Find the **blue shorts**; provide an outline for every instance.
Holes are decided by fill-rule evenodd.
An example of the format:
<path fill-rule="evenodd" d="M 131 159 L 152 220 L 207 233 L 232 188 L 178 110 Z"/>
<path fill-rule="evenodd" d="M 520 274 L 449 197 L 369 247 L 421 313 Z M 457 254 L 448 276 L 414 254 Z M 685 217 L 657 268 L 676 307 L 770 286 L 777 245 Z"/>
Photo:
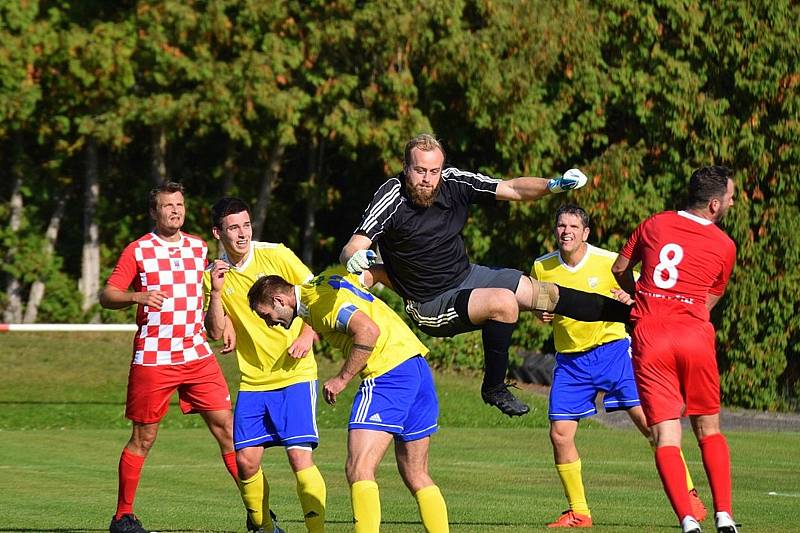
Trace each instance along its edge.
<path fill-rule="evenodd" d="M 549 413 L 550 420 L 573 420 L 588 417 L 596 414 L 595 399 L 600 390 L 605 393 L 603 401 L 604 407 L 607 412 L 625 409 L 640 405 L 639 397 L 634 378 L 630 350 L 630 339 L 626 338 L 607 343 L 588 351 L 575 354 L 557 354 L 550 394 Z"/>
<path fill-rule="evenodd" d="M 299 383 L 275 390 L 263 391 L 240 391 L 236 401 L 234 413 L 234 450 L 255 446 L 303 446 L 315 448 L 319 440 L 316 420 L 317 380 Z"/>
<path fill-rule="evenodd" d="M 364 380 L 355 396 L 348 429 L 364 429 L 392 433 L 396 439 L 403 441 L 412 441 L 424 438 L 438 430 L 438 399 L 431 370 L 423 356 L 415 356 L 377 377 Z"/>

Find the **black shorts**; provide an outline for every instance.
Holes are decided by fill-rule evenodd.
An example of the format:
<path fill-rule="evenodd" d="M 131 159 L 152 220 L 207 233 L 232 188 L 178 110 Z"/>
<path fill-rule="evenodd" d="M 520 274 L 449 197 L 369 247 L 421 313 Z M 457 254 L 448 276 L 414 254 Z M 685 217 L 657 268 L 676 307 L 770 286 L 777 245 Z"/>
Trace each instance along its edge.
<path fill-rule="evenodd" d="M 448 290 L 431 300 L 424 302 L 406 300 L 405 305 L 406 312 L 413 322 L 425 333 L 434 337 L 451 337 L 457 334 L 480 329 L 481 326 L 472 324 L 468 318 L 467 307 L 470 292 L 474 289 L 481 288 L 504 288 L 516 293 L 520 279 L 524 274 L 519 270 L 507 268 L 492 268 L 472 264 L 466 278 L 457 286 Z"/>

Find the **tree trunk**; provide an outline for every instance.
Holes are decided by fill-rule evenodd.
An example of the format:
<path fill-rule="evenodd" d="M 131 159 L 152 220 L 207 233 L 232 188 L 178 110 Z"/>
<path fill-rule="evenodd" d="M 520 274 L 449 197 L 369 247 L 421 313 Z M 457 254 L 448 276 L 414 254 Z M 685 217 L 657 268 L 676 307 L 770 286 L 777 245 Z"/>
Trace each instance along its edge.
<path fill-rule="evenodd" d="M 22 316 L 22 296 L 21 298 L 22 286 L 18 279 L 10 274 L 6 274 L 6 288 L 7 304 L 3 316 L 4 323 L 20 323 Z M 9 229 L 13 232 L 18 232 L 20 228 L 23 214 L 23 199 L 21 191 L 23 180 L 21 171 L 18 166 L 19 162 L 15 162 L 12 168 L 13 178 L 13 187 L 10 202 L 10 218 Z M 8 250 L 5 259 L 6 264 L 12 262 L 13 250 Z"/>
<path fill-rule="evenodd" d="M 282 167 L 282 160 L 286 147 L 278 142 L 271 150 L 267 163 L 265 172 L 260 184 L 258 196 L 256 205 L 253 211 L 253 218 L 252 223 L 254 240 L 262 240 L 264 231 L 264 226 L 267 214 L 271 203 L 273 192 L 278 183 L 278 179 L 279 173 Z"/>
<path fill-rule="evenodd" d="M 316 232 L 316 214 L 318 207 L 320 195 L 320 189 L 324 181 L 322 174 L 324 155 L 324 140 L 319 141 L 315 140 L 312 146 L 311 153 L 309 159 L 309 177 L 306 186 L 305 219 L 302 240 L 301 260 L 310 267 L 313 263 L 314 255 L 314 248 Z"/>
<path fill-rule="evenodd" d="M 237 172 L 236 159 L 236 152 L 233 141 L 228 140 L 225 160 L 223 164 L 223 168 L 222 185 L 219 197 L 229 196 L 234 184 L 234 178 Z"/>
<path fill-rule="evenodd" d="M 155 186 L 159 186 L 167 179 L 167 175 L 165 159 L 166 149 L 166 136 L 163 126 L 151 126 L 151 178 Z"/>
<path fill-rule="evenodd" d="M 45 235 L 45 245 L 42 252 L 46 260 L 52 255 L 62 220 L 64 215 L 67 198 L 65 194 L 59 199 L 54 212 L 48 225 Z M 45 283 L 41 280 L 36 280 L 31 286 L 23 320 L 24 323 L 35 323 L 38 312 L 38 308 L 43 298 L 45 291 Z"/>
<path fill-rule="evenodd" d="M 82 311 L 87 312 L 98 302 L 99 282 L 99 231 L 95 215 L 99 197 L 98 162 L 97 146 L 95 140 L 90 138 L 87 142 L 86 149 L 86 163 L 84 189 L 83 228 L 83 248 L 82 253 L 81 276 L 79 283 L 79 289 L 83 296 Z M 90 318 L 90 322 L 95 322 L 99 319 L 96 313 Z"/>

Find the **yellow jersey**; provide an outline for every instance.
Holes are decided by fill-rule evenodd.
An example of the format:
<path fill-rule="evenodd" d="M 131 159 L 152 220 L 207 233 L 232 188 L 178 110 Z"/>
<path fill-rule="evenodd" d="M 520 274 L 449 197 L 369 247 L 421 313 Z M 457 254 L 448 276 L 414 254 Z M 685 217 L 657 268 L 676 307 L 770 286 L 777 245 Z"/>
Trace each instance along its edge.
<path fill-rule="evenodd" d="M 354 340 L 347 332 L 350 317 L 357 311 L 361 311 L 376 323 L 380 330 L 380 334 L 365 367 L 360 374 L 362 379 L 373 378 L 385 373 L 405 361 L 417 355 L 426 355 L 429 351 L 399 316 L 380 299 L 373 295 L 362 284 L 358 276 L 348 273 L 341 265 L 327 269 L 308 283 L 298 288 L 298 315 L 311 325 L 316 332 L 344 352 L 345 356 L 349 355 Z"/>
<path fill-rule="evenodd" d="M 620 288 L 611 272 L 611 267 L 618 254 L 587 244 L 587 251 L 580 263 L 573 267 L 564 263 L 558 250 L 544 255 L 535 260 L 531 273 L 532 277 L 541 281 L 552 282 L 565 287 L 612 297 L 611 290 Z M 555 347 L 559 353 L 570 353 L 587 351 L 599 345 L 627 337 L 624 324 L 616 322 L 582 322 L 556 314 L 553 320 Z"/>
<path fill-rule="evenodd" d="M 309 281 L 314 275 L 291 250 L 282 244 L 259 242 L 251 242 L 250 253 L 241 267 L 235 267 L 224 253 L 221 259 L 232 265 L 226 274 L 222 295 L 223 309 L 233 324 L 236 335 L 236 354 L 241 377 L 240 390 L 249 391 L 273 390 L 317 378 L 317 366 L 312 350 L 304 358 L 294 359 L 288 355 L 288 348 L 298 336 L 303 326 L 303 320 L 295 320 L 289 329 L 278 327 L 270 328 L 250 309 L 247 295 L 250 288 L 258 278 L 268 275 L 279 275 L 291 283 L 300 284 Z M 210 272 L 206 271 L 203 278 L 206 310 L 210 299 Z"/>

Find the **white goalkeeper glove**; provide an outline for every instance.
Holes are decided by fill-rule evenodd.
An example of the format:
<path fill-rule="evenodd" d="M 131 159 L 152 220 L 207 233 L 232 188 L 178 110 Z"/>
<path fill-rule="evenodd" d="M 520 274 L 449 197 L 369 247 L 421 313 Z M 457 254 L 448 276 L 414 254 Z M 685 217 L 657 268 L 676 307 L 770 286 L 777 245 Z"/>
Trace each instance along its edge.
<path fill-rule="evenodd" d="M 559 193 L 568 190 L 577 189 L 582 187 L 587 184 L 588 179 L 586 175 L 578 169 L 574 168 L 567 171 L 561 176 L 549 180 L 548 185 L 548 189 L 553 193 Z"/>
<path fill-rule="evenodd" d="M 365 270 L 369 269 L 377 260 L 377 255 L 373 250 L 367 249 L 363 249 L 355 252 L 346 263 L 346 269 L 351 273 L 359 274 Z"/>

